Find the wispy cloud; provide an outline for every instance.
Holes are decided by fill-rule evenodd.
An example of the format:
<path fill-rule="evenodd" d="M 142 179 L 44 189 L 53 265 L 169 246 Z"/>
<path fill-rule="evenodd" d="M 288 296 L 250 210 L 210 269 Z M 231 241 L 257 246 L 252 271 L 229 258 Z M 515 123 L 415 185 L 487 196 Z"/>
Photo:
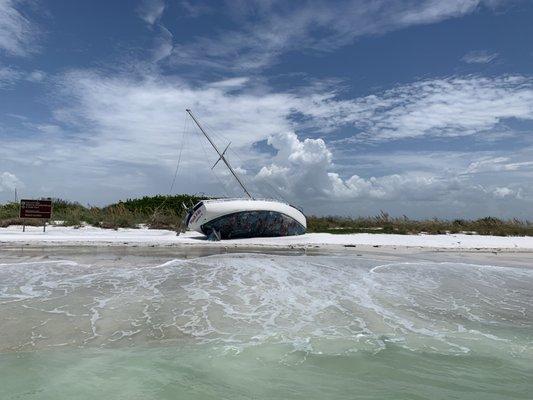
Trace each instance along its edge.
<path fill-rule="evenodd" d="M 485 157 L 470 163 L 466 171 L 468 173 L 487 173 L 515 171 L 526 171 L 533 172 L 533 161 L 520 161 L 516 160 L 516 156 L 512 159 L 506 156 L 507 157 Z"/>
<path fill-rule="evenodd" d="M 193 2 L 185 0 L 179 3 L 183 9 L 187 12 L 188 16 L 195 18 L 205 14 L 213 13 L 213 9 L 209 5 L 197 0 Z"/>
<path fill-rule="evenodd" d="M 507 119 L 533 120 L 533 79 L 521 76 L 507 76 L 490 78 L 470 76 L 427 80 L 401 86 L 378 94 L 352 100 L 339 101 L 318 96 L 310 99 L 311 104 L 302 112 L 321 122 L 321 127 L 333 129 L 343 125 L 356 127 L 360 132 L 343 141 L 381 141 L 428 136 L 441 137 L 453 137 L 487 133 L 496 128 Z"/>
<path fill-rule="evenodd" d="M 376 0 L 371 2 L 360 0 L 344 0 L 332 7 L 329 2 L 323 1 L 308 3 L 272 1 L 266 2 L 230 3 L 229 9 L 236 20 L 237 29 L 223 31 L 215 37 L 201 37 L 191 42 L 175 44 L 173 62 L 178 64 L 199 65 L 235 70 L 255 69 L 267 66 L 275 62 L 278 56 L 289 51 L 312 51 L 327 52 L 351 43 L 361 36 L 381 34 L 410 26 L 434 23 L 450 18 L 458 17 L 472 12 L 482 5 L 495 6 L 499 1 L 469 0 L 423 0 L 415 2 L 404 0 Z"/>
<path fill-rule="evenodd" d="M 21 72 L 16 70 L 12 68 L 3 66 L 0 63 L 0 87 L 3 87 L 8 86 L 12 84 L 18 80 L 21 76 Z"/>
<path fill-rule="evenodd" d="M 11 56 L 27 56 L 38 51 L 38 36 L 39 30 L 34 22 L 29 20 L 24 14 L 20 12 L 19 8 L 22 2 L 18 0 L 0 0 L 0 50 Z"/>
<path fill-rule="evenodd" d="M 39 70 L 35 70 L 28 74 L 27 73 L 26 79 L 31 82 L 37 83 L 38 82 L 42 82 L 46 77 L 46 73 L 43 71 Z"/>
<path fill-rule="evenodd" d="M 150 25 L 154 25 L 161 17 L 165 9 L 165 4 L 164 0 L 142 0 L 141 3 L 137 9 L 137 12 L 141 19 Z"/>
<path fill-rule="evenodd" d="M 509 119 L 533 121 L 533 80 L 522 76 L 507 76 L 490 78 L 470 76 L 420 81 L 368 96 L 351 99 L 340 99 L 335 93 L 325 89 L 310 93 L 287 92 L 273 93 L 267 88 L 255 87 L 245 76 L 194 86 L 175 77 L 164 77 L 159 75 L 107 77 L 93 71 L 74 71 L 64 76 L 62 97 L 69 99 L 66 106 L 55 111 L 56 117 L 64 123 L 94 128 L 105 147 L 99 150 L 103 154 L 109 152 L 109 157 L 129 159 L 134 153 L 136 161 L 159 162 L 168 149 L 167 144 L 173 138 L 183 116 L 180 110 L 191 107 L 204 114 L 206 122 L 224 135 L 231 136 L 234 146 L 249 146 L 272 135 L 283 131 L 310 127 L 324 135 L 343 128 L 346 142 L 380 142 L 422 137 L 453 137 L 491 134 Z M 296 114 L 302 116 L 297 123 L 294 118 Z M 121 147 L 123 151 L 117 151 L 114 146 Z M 131 153 L 125 150 L 131 146 Z"/>
<path fill-rule="evenodd" d="M 340 160 L 334 161 L 337 146 L 331 148 L 324 139 L 307 139 L 296 136 L 301 126 L 293 117 L 295 113 L 305 115 L 305 126 L 313 125 L 325 138 L 336 129 L 352 130 L 358 141 L 385 141 L 423 135 L 446 136 L 482 133 L 498 124 L 502 118 L 531 118 L 532 92 L 530 79 L 523 77 L 480 78 L 466 77 L 416 82 L 370 96 L 346 100 L 323 88 L 314 93 L 273 93 L 267 88 L 255 87 L 245 76 L 197 86 L 174 77 L 154 74 L 107 76 L 97 71 L 78 70 L 67 73 L 57 84 L 63 91 L 57 95 L 65 102 L 54 110 L 55 120 L 35 125 L 27 124 L 25 131 L 34 135 L 39 146 L 22 145 L 16 138 L 4 140 L 0 155 L 8 171 L 17 168 L 25 182 L 34 175 L 22 172 L 39 168 L 49 190 L 65 190 L 64 179 L 80 182 L 79 186 L 72 184 L 65 195 L 74 198 L 81 195 L 90 200 L 98 193 L 99 202 L 108 201 L 127 195 L 133 190 L 158 191 L 166 187 L 175 165 L 180 140 L 184 139 L 183 173 L 177 184 L 180 191 L 220 193 L 219 184 L 208 168 L 216 158 L 199 136 L 195 134 L 190 123 L 187 136 L 182 137 L 186 108 L 193 108 L 221 146 L 231 141 L 232 147 L 243 157 L 230 156 L 258 194 L 273 195 L 265 188 L 274 187 L 276 192 L 300 204 L 317 207 L 313 199 L 327 199 L 338 205 L 355 200 L 362 201 L 371 213 L 376 200 L 387 202 L 397 199 L 418 202 L 440 202 L 443 212 L 452 212 L 449 205 L 506 200 L 527 201 L 533 194 L 510 177 L 530 171 L 531 150 L 519 156 L 506 153 L 477 156 L 467 153 L 453 157 L 442 154 L 385 154 L 382 161 L 372 155 L 373 171 L 364 168 L 371 159 L 359 155 L 350 159 L 349 169 L 357 173 L 342 173 Z M 503 165 L 489 183 L 481 181 L 487 165 Z M 267 139 L 275 154 L 258 151 L 254 144 Z M 240 194 L 230 179 L 225 180 L 229 194 Z M 225 173 L 219 168 L 214 171 L 221 177 Z M 113 183 L 116 176 L 122 181 Z M 497 160 L 484 162 L 485 158 Z"/>
<path fill-rule="evenodd" d="M 465 62 L 471 64 L 488 64 L 494 60 L 498 57 L 498 53 L 491 53 L 487 51 L 483 50 L 477 50 L 475 51 L 471 51 L 464 55 L 462 59 Z"/>
<path fill-rule="evenodd" d="M 0 65 L 0 87 L 8 87 L 12 86 L 16 83 L 23 79 L 30 82 L 37 83 L 41 82 L 45 79 L 46 75 L 43 71 L 37 70 L 28 73 L 28 72 L 10 67 Z"/>

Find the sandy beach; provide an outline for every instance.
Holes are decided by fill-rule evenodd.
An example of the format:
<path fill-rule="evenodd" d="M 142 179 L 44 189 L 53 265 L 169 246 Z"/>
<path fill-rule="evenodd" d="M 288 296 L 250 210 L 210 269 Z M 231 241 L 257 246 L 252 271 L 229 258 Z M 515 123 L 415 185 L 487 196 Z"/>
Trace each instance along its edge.
<path fill-rule="evenodd" d="M 0 228 L 0 247 L 21 246 L 132 246 L 162 247 L 169 246 L 251 249 L 321 249 L 336 250 L 354 248 L 362 250 L 380 249 L 403 250 L 408 249 L 460 251 L 503 252 L 533 252 L 533 237 L 503 237 L 460 234 L 440 235 L 423 235 L 367 234 L 342 234 L 310 233 L 299 236 L 226 240 L 218 242 L 207 241 L 204 236 L 195 232 L 188 232 L 177 235 L 174 231 L 143 229 L 121 229 L 115 230 L 103 229 L 87 226 L 78 228 L 49 226 L 44 233 L 41 227 L 26 227 L 26 232 L 22 232 L 22 226 L 11 226 L 7 228 Z"/>

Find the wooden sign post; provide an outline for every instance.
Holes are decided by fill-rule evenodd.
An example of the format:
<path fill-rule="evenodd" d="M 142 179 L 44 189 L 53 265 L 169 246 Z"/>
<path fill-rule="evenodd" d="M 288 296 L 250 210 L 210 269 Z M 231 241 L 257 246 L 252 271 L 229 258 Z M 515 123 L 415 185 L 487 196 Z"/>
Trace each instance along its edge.
<path fill-rule="evenodd" d="M 32 218 L 43 219 L 43 232 L 45 232 L 46 226 L 46 220 L 50 219 L 52 214 L 52 200 L 38 200 L 22 199 L 20 203 L 20 211 L 19 216 L 21 219 Z M 25 224 L 23 221 L 23 233 L 25 230 Z"/>

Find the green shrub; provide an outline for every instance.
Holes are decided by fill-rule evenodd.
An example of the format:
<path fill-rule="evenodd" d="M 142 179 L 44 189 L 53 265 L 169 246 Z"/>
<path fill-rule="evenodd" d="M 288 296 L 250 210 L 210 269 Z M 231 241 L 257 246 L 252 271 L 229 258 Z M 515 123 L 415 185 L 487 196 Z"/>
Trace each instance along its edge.
<path fill-rule="evenodd" d="M 53 198 L 53 219 L 60 221 L 66 226 L 80 226 L 84 224 L 113 229 L 124 228 L 135 228 L 142 223 L 152 229 L 166 229 L 179 230 L 187 209 L 206 197 L 188 195 L 158 196 L 147 196 L 137 199 L 128 199 L 102 208 L 98 207 L 84 206 L 79 203 Z M 533 225 L 530 221 L 510 220 L 503 220 L 490 216 L 474 220 L 457 219 L 449 221 L 436 219 L 420 220 L 412 220 L 405 216 L 393 217 L 382 210 L 377 216 L 350 218 L 338 216 L 327 216 L 321 217 L 311 216 L 307 217 L 308 232 L 325 232 L 337 234 L 358 233 L 382 233 L 411 234 L 424 233 L 433 234 L 456 233 L 475 233 L 483 235 L 518 236 L 533 236 Z M 0 205 L 0 227 L 23 223 L 19 218 L 19 203 L 11 203 Z M 43 221 L 27 219 L 26 225 L 41 225 Z"/>

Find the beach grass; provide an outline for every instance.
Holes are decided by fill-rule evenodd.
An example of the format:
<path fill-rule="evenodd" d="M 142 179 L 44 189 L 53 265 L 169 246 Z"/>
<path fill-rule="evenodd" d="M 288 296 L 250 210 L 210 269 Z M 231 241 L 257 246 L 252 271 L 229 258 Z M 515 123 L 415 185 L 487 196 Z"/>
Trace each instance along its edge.
<path fill-rule="evenodd" d="M 81 227 L 85 224 L 108 229 L 147 227 L 153 229 L 162 229 L 179 230 L 187 210 L 197 202 L 208 197 L 204 196 L 180 195 L 170 196 L 156 195 L 122 201 L 103 207 L 91 206 L 60 199 L 53 199 L 53 223 L 64 226 Z M 420 220 L 411 219 L 406 216 L 394 217 L 383 211 L 376 216 L 351 218 L 339 216 L 307 216 L 308 232 L 322 232 L 336 234 L 365 233 L 412 234 L 440 234 L 459 233 L 502 236 L 533 236 L 533 222 L 515 219 L 505 220 L 489 216 L 477 219 L 457 219 L 449 220 L 436 218 Z M 30 225 L 42 225 L 42 220 L 19 219 L 19 204 L 13 202 L 0 205 L 0 227 L 23 224 Z"/>
<path fill-rule="evenodd" d="M 319 217 L 310 215 L 307 219 L 309 232 L 326 232 L 334 234 L 362 233 L 417 234 L 421 233 L 432 234 L 442 234 L 459 233 L 502 236 L 533 236 L 533 222 L 515 219 L 505 220 L 492 217 L 486 217 L 472 220 L 464 219 L 449 220 L 436 218 L 423 220 L 416 220 L 405 217 L 393 217 L 382 211 L 378 216 L 350 218 L 337 216 Z"/>
<path fill-rule="evenodd" d="M 192 207 L 195 203 L 202 199 L 202 197 L 186 195 L 168 196 L 158 196 L 148 196 L 137 199 L 129 199 L 103 207 L 98 207 L 89 205 L 85 206 L 77 202 L 73 202 L 61 199 L 53 199 L 53 223 L 57 225 L 79 227 L 85 224 L 108 229 L 148 227 L 154 229 L 169 229 L 178 230 L 188 208 Z M 19 219 L 19 203 L 10 202 L 0 206 L 0 227 L 6 227 L 12 225 L 19 225 L 23 223 L 27 225 L 42 225 L 43 221 L 38 219 Z"/>

